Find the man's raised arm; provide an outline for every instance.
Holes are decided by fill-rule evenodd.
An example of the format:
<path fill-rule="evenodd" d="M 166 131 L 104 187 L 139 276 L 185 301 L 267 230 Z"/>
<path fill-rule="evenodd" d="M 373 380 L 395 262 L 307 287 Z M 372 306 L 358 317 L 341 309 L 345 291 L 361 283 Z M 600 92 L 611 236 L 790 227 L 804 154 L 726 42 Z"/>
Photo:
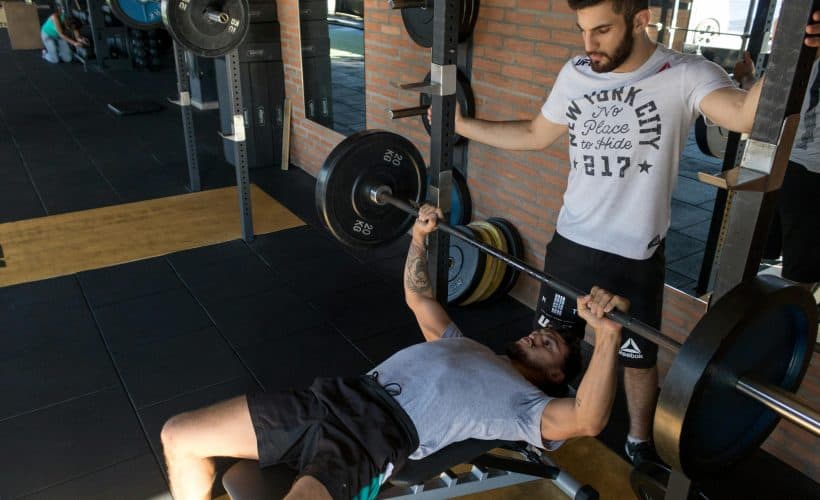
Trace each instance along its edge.
<path fill-rule="evenodd" d="M 426 340 L 431 341 L 439 339 L 451 321 L 443 306 L 435 299 L 429 277 L 426 247 L 427 236 L 437 228 L 438 217 L 443 217 L 442 213 L 436 208 L 429 205 L 424 205 L 419 210 L 419 216 L 412 229 L 412 240 L 409 248 L 404 270 L 404 289 L 406 302 L 413 312 Z"/>
<path fill-rule="evenodd" d="M 606 318 L 604 314 L 616 308 L 625 312 L 629 309 L 629 301 L 622 297 L 614 295 L 598 287 L 593 287 L 589 295 L 578 298 L 577 305 L 578 314 L 593 328 L 595 335 L 595 344 L 592 357 L 574 398 L 564 398 L 552 401 L 545 407 L 541 421 L 541 433 L 544 439 L 550 441 L 557 441 L 579 436 L 595 436 L 603 430 L 609 418 L 615 395 L 617 380 L 617 359 L 620 340 L 621 325 Z"/>

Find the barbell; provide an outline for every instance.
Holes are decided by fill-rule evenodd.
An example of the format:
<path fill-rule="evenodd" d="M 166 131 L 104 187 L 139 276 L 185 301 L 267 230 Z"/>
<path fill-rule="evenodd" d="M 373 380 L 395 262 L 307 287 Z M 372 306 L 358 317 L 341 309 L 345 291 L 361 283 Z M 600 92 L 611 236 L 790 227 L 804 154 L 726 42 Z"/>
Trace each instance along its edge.
<path fill-rule="evenodd" d="M 187 50 L 198 56 L 213 58 L 224 55 L 238 46 L 246 37 L 249 27 L 250 6 L 247 0 L 106 0 L 113 14 L 127 26 L 137 29 L 155 29 L 164 24 L 175 41 Z"/>
<path fill-rule="evenodd" d="M 637 319 L 617 310 L 606 316 L 651 341 L 677 354 L 663 384 L 655 416 L 655 443 L 662 458 L 692 479 L 719 472 L 758 448 L 778 423 L 778 415 L 815 434 L 820 436 L 820 414 L 793 394 L 802 380 L 810 362 L 817 333 L 817 309 L 811 294 L 801 287 L 773 276 L 761 276 L 739 285 L 711 307 L 682 344 Z M 329 154 L 318 175 L 315 196 L 316 207 L 323 224 L 340 241 L 350 246 L 367 248 L 385 244 L 406 234 L 418 216 L 418 206 L 426 200 L 426 167 L 417 148 L 404 137 L 386 131 L 366 130 L 346 138 Z M 440 220 L 439 229 L 506 263 L 574 300 L 585 293 L 555 279 Z"/>

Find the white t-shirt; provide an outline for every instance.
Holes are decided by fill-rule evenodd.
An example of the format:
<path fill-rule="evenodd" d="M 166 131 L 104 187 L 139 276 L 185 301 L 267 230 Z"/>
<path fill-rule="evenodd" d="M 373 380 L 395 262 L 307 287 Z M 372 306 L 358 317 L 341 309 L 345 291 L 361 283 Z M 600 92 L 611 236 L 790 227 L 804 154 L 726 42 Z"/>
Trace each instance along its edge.
<path fill-rule="evenodd" d="M 800 122 L 795 137 L 790 159 L 804 166 L 808 170 L 820 174 L 820 104 L 820 74 L 818 70 L 818 58 L 814 62 L 806 93 L 802 104 Z"/>
<path fill-rule="evenodd" d="M 541 109 L 548 121 L 569 126 L 569 154 L 571 166 L 566 190 L 556 229 L 563 236 L 579 244 L 634 259 L 648 259 L 665 236 L 670 224 L 671 198 L 677 179 L 679 159 L 690 129 L 699 112 L 702 98 L 717 89 L 733 86 L 726 72 L 717 65 L 699 56 L 683 54 L 658 45 L 652 56 L 637 70 L 625 73 L 596 73 L 591 69 L 588 57 L 574 57 L 563 67 L 548 98 Z"/>

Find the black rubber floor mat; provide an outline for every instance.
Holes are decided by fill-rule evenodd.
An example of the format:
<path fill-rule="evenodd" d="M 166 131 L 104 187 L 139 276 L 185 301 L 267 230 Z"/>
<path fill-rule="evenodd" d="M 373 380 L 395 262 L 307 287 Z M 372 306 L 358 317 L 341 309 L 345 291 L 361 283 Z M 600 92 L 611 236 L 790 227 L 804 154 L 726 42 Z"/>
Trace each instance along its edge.
<path fill-rule="evenodd" d="M 116 115 L 119 116 L 125 116 L 137 114 L 143 114 L 157 112 L 163 110 L 163 106 L 154 101 L 144 100 L 134 100 L 132 101 L 123 101 L 113 102 L 108 104 L 108 109 Z"/>

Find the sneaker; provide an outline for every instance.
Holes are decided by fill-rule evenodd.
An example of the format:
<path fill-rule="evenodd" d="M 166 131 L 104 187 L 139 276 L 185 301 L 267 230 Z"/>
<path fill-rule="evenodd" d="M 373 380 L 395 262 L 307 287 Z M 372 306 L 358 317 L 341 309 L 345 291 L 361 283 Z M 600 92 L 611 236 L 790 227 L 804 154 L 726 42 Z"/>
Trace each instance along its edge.
<path fill-rule="evenodd" d="M 649 441 L 639 442 L 634 443 L 627 441 L 625 445 L 625 451 L 627 456 L 634 466 L 637 466 L 644 462 L 663 463 L 657 454 L 653 444 Z"/>

